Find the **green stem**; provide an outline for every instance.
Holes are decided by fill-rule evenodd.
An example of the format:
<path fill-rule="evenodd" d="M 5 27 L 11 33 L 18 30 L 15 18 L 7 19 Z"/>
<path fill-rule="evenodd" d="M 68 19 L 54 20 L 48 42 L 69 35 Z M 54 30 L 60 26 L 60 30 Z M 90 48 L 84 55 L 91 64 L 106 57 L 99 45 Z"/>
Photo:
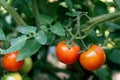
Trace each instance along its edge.
<path fill-rule="evenodd" d="M 5 2 L 1 0 L 0 1 L 0 6 L 1 6 L 6 9 L 9 14 L 11 15 L 18 25 L 27 26 L 27 25 L 17 12 L 15 11 L 14 7 L 13 7 L 9 5 Z"/>
<path fill-rule="evenodd" d="M 68 23 L 66 27 L 67 29 L 68 31 L 68 29 L 72 24 L 72 23 L 76 21 L 77 19 L 76 18 L 74 19 L 69 23 Z"/>
<path fill-rule="evenodd" d="M 69 45 L 76 37 L 78 34 L 78 30 L 74 36 L 72 36 L 72 37 L 68 42 L 67 44 Z"/>
<path fill-rule="evenodd" d="M 39 11 L 37 5 L 37 0 L 31 0 L 33 8 L 33 11 L 37 25 L 38 29 L 40 28 L 40 24 L 39 17 Z"/>
<path fill-rule="evenodd" d="M 11 6 L 11 4 L 12 6 L 15 0 L 8 0 L 7 3 L 7 4 Z"/>
<path fill-rule="evenodd" d="M 110 13 L 106 14 L 96 17 L 92 18 L 84 24 L 80 26 L 82 27 L 81 31 L 83 32 L 87 32 L 87 33 L 93 28 L 97 26 L 95 25 L 97 25 L 106 21 L 107 21 L 120 17 L 120 11 L 118 12 Z"/>
<path fill-rule="evenodd" d="M 72 37 L 68 42 L 67 44 L 69 45 L 77 36 L 79 32 L 79 30 L 77 30 L 76 34 L 72 36 Z M 75 20 L 76 20 L 76 19 L 75 18 Z"/>
<path fill-rule="evenodd" d="M 81 29 L 80 26 L 81 28 L 80 23 L 80 19 L 82 15 L 78 15 L 77 18 L 77 23 L 78 33 L 81 41 L 85 49 L 87 49 L 87 45 L 86 47 L 85 43 L 82 38 L 81 31 Z"/>

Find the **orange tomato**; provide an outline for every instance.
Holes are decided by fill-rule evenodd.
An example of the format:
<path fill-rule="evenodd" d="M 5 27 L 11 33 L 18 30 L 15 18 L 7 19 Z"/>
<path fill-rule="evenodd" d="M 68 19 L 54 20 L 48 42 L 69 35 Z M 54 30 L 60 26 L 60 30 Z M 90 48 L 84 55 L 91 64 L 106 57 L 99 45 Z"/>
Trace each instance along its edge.
<path fill-rule="evenodd" d="M 59 42 L 56 48 L 56 56 L 60 62 L 61 61 L 63 63 L 68 64 L 72 64 L 78 60 L 79 59 L 79 55 L 78 52 L 80 52 L 80 47 L 74 42 L 73 41 L 70 45 L 72 46 L 68 47 L 68 44 L 67 46 L 66 41 L 62 41 L 60 42 Z"/>
<path fill-rule="evenodd" d="M 2 59 L 2 64 L 3 68 L 4 68 L 9 71 L 17 71 L 23 66 L 24 62 L 24 60 L 18 61 L 16 61 L 17 55 L 18 55 L 18 51 L 14 51 L 16 52 L 12 52 L 4 55 Z"/>
<path fill-rule="evenodd" d="M 86 68 L 85 69 L 90 71 L 95 70 L 101 67 L 104 63 L 106 59 L 106 56 L 104 50 L 100 47 L 96 45 L 92 45 L 88 50 L 80 54 L 80 59 L 79 57 L 80 64 L 84 67 L 82 68 Z"/>

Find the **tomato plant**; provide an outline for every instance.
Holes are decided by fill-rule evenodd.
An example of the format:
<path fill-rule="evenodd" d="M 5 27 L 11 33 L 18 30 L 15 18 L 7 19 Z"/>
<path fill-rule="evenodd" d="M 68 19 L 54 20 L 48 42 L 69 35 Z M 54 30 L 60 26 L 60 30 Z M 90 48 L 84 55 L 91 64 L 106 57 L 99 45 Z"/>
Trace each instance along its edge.
<path fill-rule="evenodd" d="M 80 54 L 80 56 L 79 60 L 81 65 L 86 69 L 90 71 L 98 69 L 104 64 L 106 59 L 106 55 L 103 49 L 100 47 L 96 45 L 92 45 L 88 50 Z"/>
<path fill-rule="evenodd" d="M 21 74 L 17 72 L 13 73 L 9 73 L 4 75 L 1 79 L 2 80 L 23 80 Z"/>
<path fill-rule="evenodd" d="M 24 59 L 24 64 L 20 70 L 21 72 L 28 73 L 32 68 L 33 63 L 31 57 L 27 57 L 29 58 Z"/>
<path fill-rule="evenodd" d="M 37 80 L 41 79 L 46 80 L 79 80 L 114 80 L 113 77 L 115 72 L 119 72 L 120 68 L 120 39 L 120 0 L 0 0 L 0 58 L 1 62 L 0 67 L 0 79 L 6 72 L 15 71 L 20 71 L 20 72 L 24 80 L 26 76 L 32 80 Z M 89 44 L 99 44 L 104 51 L 106 58 L 101 55 L 103 53 L 98 51 L 94 48 L 90 48 L 84 52 L 83 52 Z M 7 53 L 15 52 L 17 49 L 19 52 L 16 59 L 18 61 L 14 62 L 15 57 L 10 60 L 6 60 L 2 59 L 5 55 L 11 55 Z M 17 65 L 17 69 L 14 65 L 15 63 L 20 61 L 21 66 L 23 65 L 22 69 L 19 70 Z M 30 60 L 29 62 L 31 64 L 26 67 L 26 65 L 28 60 L 25 60 L 30 56 L 33 62 L 32 65 Z M 87 58 L 87 53 L 94 53 L 96 54 L 92 57 Z M 101 51 L 103 51 L 99 47 L 95 47 Z M 79 59 L 80 55 L 84 57 Z M 105 58 L 106 60 L 104 65 Z M 59 63 L 59 61 L 63 63 Z M 67 66 L 69 66 L 69 70 Z M 66 40 L 66 42 L 63 41 Z M 24 66 L 23 64 L 24 61 Z"/>
<path fill-rule="evenodd" d="M 23 65 L 24 64 L 24 60 L 18 61 L 16 60 L 18 53 L 18 51 L 14 51 L 16 52 L 12 52 L 4 55 L 2 59 L 2 65 L 6 70 L 11 71 L 16 71 L 20 70 L 20 69 Z"/>
<path fill-rule="evenodd" d="M 66 64 L 72 64 L 78 60 L 79 56 L 78 52 L 80 52 L 80 47 L 74 42 L 71 43 L 69 47 L 69 44 L 67 44 L 67 41 L 62 41 L 60 42 L 59 42 L 56 48 L 56 55 L 58 59 L 62 62 Z"/>

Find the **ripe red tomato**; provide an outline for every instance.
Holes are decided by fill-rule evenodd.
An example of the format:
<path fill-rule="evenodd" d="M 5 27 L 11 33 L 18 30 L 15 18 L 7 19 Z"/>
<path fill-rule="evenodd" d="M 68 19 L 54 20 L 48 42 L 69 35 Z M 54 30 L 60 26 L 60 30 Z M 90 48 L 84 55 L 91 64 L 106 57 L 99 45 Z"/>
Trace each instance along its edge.
<path fill-rule="evenodd" d="M 68 64 L 72 64 L 78 60 L 79 59 L 79 55 L 78 52 L 80 52 L 80 47 L 74 42 L 72 42 L 70 47 L 68 47 L 68 44 L 67 46 L 66 41 L 63 41 L 59 42 L 56 48 L 56 56 L 60 62 L 61 61 L 63 63 Z"/>
<path fill-rule="evenodd" d="M 84 67 L 82 68 L 86 68 L 85 69 L 90 71 L 95 70 L 101 67 L 104 63 L 106 59 L 106 56 L 104 50 L 100 47 L 96 45 L 92 45 L 88 50 L 80 54 L 80 59 L 79 57 L 80 64 Z"/>
<path fill-rule="evenodd" d="M 18 61 L 16 61 L 17 55 L 18 55 L 18 51 L 14 51 L 16 52 L 12 52 L 4 55 L 2 59 L 2 64 L 3 68 L 4 68 L 9 71 L 17 71 L 23 66 L 24 62 L 24 60 Z"/>

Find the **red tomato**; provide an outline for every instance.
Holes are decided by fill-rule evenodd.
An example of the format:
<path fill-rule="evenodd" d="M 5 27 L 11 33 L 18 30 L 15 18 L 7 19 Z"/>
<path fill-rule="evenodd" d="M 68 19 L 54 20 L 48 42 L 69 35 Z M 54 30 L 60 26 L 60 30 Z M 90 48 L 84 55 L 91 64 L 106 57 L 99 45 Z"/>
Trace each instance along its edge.
<path fill-rule="evenodd" d="M 68 44 L 67 46 L 66 41 L 62 41 L 59 43 L 58 44 L 56 48 L 56 55 L 59 61 L 61 61 L 63 63 L 68 64 L 72 64 L 78 60 L 79 59 L 79 55 L 78 52 L 80 52 L 80 47 L 74 42 L 72 42 L 70 47 L 68 47 Z"/>
<path fill-rule="evenodd" d="M 106 56 L 104 50 L 100 47 L 96 45 L 92 45 L 88 50 L 80 54 L 80 59 L 79 57 L 80 64 L 84 67 L 82 68 L 86 68 L 85 69 L 90 71 L 95 70 L 101 67 L 104 63 L 106 59 Z"/>
<path fill-rule="evenodd" d="M 12 52 L 4 55 L 2 59 L 2 65 L 6 70 L 11 71 L 17 71 L 23 66 L 24 62 L 24 60 L 18 61 L 16 61 L 17 55 L 18 55 L 18 51 L 14 51 L 16 52 Z"/>

